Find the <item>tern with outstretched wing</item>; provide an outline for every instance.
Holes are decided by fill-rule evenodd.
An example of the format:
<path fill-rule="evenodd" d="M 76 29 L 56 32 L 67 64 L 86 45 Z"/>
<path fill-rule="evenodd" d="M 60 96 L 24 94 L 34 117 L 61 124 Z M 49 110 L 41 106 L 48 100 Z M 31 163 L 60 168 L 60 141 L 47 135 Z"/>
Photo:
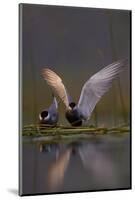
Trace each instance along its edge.
<path fill-rule="evenodd" d="M 79 100 L 77 104 L 69 99 L 69 96 L 64 85 L 62 80 L 55 72 L 48 68 L 44 68 L 43 71 L 43 77 L 51 88 L 53 92 L 64 104 L 66 108 L 66 116 L 67 120 L 71 123 L 72 126 L 81 126 L 83 121 L 88 120 L 90 117 L 96 105 L 104 94 L 109 90 L 112 84 L 113 80 L 117 78 L 118 75 L 123 69 L 127 64 L 127 60 L 126 59 L 124 60 L 120 60 L 113 63 L 109 65 L 102 69 L 87 80 L 82 89 L 81 92 Z"/>

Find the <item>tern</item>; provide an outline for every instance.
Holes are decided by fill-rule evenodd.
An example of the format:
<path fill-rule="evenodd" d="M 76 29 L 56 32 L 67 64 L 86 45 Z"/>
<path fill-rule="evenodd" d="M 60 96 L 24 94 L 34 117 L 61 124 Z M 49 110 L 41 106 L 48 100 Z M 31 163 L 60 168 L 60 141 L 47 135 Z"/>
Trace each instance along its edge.
<path fill-rule="evenodd" d="M 39 119 L 41 124 L 56 125 L 58 121 L 58 109 L 57 111 L 58 107 L 58 103 L 55 97 L 54 96 L 53 101 L 49 108 L 44 109 L 39 115 Z"/>
<path fill-rule="evenodd" d="M 104 94 L 109 90 L 112 85 L 113 80 L 116 79 L 119 74 L 127 64 L 127 60 L 125 58 L 124 60 L 120 60 L 108 65 L 102 69 L 92 76 L 87 80 L 82 88 L 80 96 L 80 97 L 77 104 L 76 102 L 72 101 L 65 87 L 61 78 L 53 71 L 49 68 L 44 68 L 42 72 L 43 77 L 51 88 L 56 97 L 58 97 L 64 104 L 66 108 L 66 112 L 65 114 L 66 118 L 72 126 L 81 126 L 83 122 L 89 120 L 94 109 L 96 105 Z"/>

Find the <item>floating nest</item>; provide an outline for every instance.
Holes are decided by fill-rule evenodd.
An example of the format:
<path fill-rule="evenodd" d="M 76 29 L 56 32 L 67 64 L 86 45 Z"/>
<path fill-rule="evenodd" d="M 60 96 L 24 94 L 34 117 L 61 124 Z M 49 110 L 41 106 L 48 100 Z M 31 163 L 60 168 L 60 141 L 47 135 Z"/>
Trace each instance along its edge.
<path fill-rule="evenodd" d="M 108 128 L 100 127 L 89 126 L 85 127 L 76 127 L 60 126 L 62 125 L 56 126 L 44 125 L 38 124 L 34 124 L 36 125 L 31 124 L 23 127 L 22 134 L 24 136 L 29 136 L 29 138 L 37 138 L 34 140 L 43 140 L 51 142 L 56 141 L 58 142 L 59 141 L 67 139 L 71 140 L 78 139 L 87 139 L 94 135 L 113 134 L 117 134 L 117 135 L 130 132 L 130 127 L 128 126 L 124 126 Z"/>

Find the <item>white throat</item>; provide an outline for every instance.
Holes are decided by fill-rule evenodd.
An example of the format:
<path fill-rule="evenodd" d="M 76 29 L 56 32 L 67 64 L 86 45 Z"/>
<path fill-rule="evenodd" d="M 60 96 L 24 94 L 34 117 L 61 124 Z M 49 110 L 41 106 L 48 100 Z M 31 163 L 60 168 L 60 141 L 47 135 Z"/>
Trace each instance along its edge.
<path fill-rule="evenodd" d="M 71 110 L 76 110 L 77 108 L 77 106 L 76 106 Z"/>
<path fill-rule="evenodd" d="M 48 113 L 49 114 L 45 117 L 44 118 L 45 122 L 46 121 L 50 118 L 50 114 Z"/>

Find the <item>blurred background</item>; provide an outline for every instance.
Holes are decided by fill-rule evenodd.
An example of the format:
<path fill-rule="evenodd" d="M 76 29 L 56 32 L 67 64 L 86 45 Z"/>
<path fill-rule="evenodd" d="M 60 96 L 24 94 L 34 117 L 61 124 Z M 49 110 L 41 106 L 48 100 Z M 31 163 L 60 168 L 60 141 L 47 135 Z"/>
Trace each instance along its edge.
<path fill-rule="evenodd" d="M 40 112 L 51 104 L 52 100 L 51 90 L 43 79 L 40 71 L 45 67 L 49 67 L 60 75 L 69 93 L 77 103 L 83 85 L 87 80 L 87 79 L 105 66 L 119 59 L 128 58 L 129 62 L 124 72 L 121 73 L 119 79 L 114 82 L 113 86 L 107 94 L 101 99 L 93 113 L 89 123 L 99 126 L 115 126 L 129 123 L 130 109 L 130 11 L 124 10 L 114 10 L 90 8 L 77 8 L 69 7 L 45 6 L 24 4 L 21 12 L 22 18 L 22 99 L 22 105 L 23 125 L 38 122 L 38 116 Z M 64 117 L 64 107 L 60 104 L 59 110 L 60 112 L 60 124 L 69 124 Z"/>

